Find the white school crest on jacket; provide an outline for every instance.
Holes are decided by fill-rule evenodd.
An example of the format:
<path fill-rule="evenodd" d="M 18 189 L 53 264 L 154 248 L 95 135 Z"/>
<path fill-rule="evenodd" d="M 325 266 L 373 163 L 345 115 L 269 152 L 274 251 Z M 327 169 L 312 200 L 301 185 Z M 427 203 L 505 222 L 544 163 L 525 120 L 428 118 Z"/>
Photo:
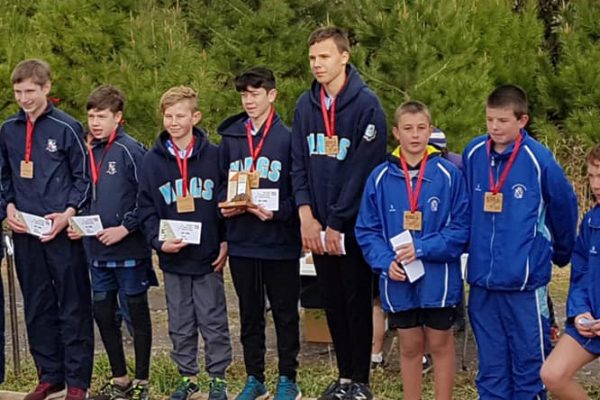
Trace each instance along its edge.
<path fill-rule="evenodd" d="M 57 151 L 58 150 L 57 146 L 56 141 L 55 139 L 49 138 L 47 142 L 46 150 L 53 153 Z"/>
<path fill-rule="evenodd" d="M 110 175 L 113 175 L 117 173 L 116 162 L 117 161 L 109 161 L 108 164 L 106 173 Z"/>

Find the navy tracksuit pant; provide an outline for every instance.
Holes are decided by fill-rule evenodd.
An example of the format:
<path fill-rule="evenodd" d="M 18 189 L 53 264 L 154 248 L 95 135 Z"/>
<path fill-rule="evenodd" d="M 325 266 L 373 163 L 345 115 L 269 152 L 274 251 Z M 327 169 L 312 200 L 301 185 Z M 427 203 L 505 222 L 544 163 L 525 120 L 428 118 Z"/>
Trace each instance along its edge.
<path fill-rule="evenodd" d="M 34 236 L 23 234 L 13 234 L 16 270 L 24 301 L 26 321 L 30 350 L 37 368 L 40 382 L 57 383 L 66 383 L 69 387 L 89 388 L 93 361 L 93 326 L 89 274 L 81 241 L 70 241 L 65 232 L 61 232 L 54 240 L 44 243 Z"/>

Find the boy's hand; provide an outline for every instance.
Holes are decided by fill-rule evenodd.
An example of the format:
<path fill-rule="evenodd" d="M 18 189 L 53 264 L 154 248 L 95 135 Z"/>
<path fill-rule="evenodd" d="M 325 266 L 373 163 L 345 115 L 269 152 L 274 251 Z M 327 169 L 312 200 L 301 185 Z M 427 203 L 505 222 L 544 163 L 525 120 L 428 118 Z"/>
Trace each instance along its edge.
<path fill-rule="evenodd" d="M 227 260 L 228 252 L 228 247 L 227 242 L 221 242 L 220 247 L 220 249 L 218 257 L 213 261 L 212 266 L 214 267 L 214 271 L 217 272 L 221 272 L 223 269 Z"/>
<path fill-rule="evenodd" d="M 326 250 L 329 255 L 342 255 L 341 240 L 341 233 L 333 228 L 327 227 L 325 235 L 325 242 Z"/>
<path fill-rule="evenodd" d="M 301 223 L 301 234 L 303 247 L 309 250 L 314 254 L 323 255 L 324 251 L 321 241 L 321 237 L 320 234 L 322 229 L 321 225 L 313 216 L 309 205 L 304 205 L 299 207 L 299 212 Z"/>
<path fill-rule="evenodd" d="M 243 207 L 235 207 L 233 208 L 221 208 L 221 212 L 224 218 L 228 218 L 236 216 L 245 213 L 246 209 Z"/>
<path fill-rule="evenodd" d="M 165 253 L 177 253 L 183 248 L 188 245 L 185 243 L 180 239 L 169 239 L 165 241 L 164 241 L 162 245 L 161 246 L 161 251 Z"/>
<path fill-rule="evenodd" d="M 593 327 L 587 326 L 580 324 L 580 320 L 583 319 L 594 320 L 593 316 L 588 312 L 580 314 L 575 317 L 574 322 L 576 328 L 580 335 L 587 338 L 591 338 L 595 335 L 591 328 L 599 327 L 600 328 L 599 324 L 594 325 Z"/>
<path fill-rule="evenodd" d="M 7 222 L 11 230 L 16 233 L 27 233 L 27 227 L 24 222 L 19 220 L 16 215 L 18 211 L 13 203 L 9 203 L 6 210 L 7 214 Z"/>
<path fill-rule="evenodd" d="M 406 280 L 406 276 L 405 272 L 401 266 L 395 261 L 392 261 L 389 267 L 388 271 L 388 275 L 392 280 L 397 281 L 404 281 Z"/>
<path fill-rule="evenodd" d="M 262 221 L 272 220 L 273 218 L 273 212 L 265 209 L 264 207 L 260 205 L 256 205 L 255 207 L 251 207 L 247 209 L 248 212 L 256 216 Z"/>
<path fill-rule="evenodd" d="M 123 225 L 115 227 L 107 228 L 97 233 L 96 237 L 101 243 L 107 246 L 113 245 L 119 242 L 129 234 L 129 232 Z"/>
<path fill-rule="evenodd" d="M 43 235 L 40 239 L 42 243 L 48 242 L 52 240 L 69 225 L 69 218 L 76 215 L 76 211 L 73 207 L 68 207 L 64 212 L 60 213 L 52 213 L 44 216 L 45 219 L 53 220 L 52 228 L 47 234 Z"/>
<path fill-rule="evenodd" d="M 79 234 L 73 227 L 69 225 L 67 229 L 67 234 L 70 240 L 78 240 L 82 239 L 82 235 Z"/>
<path fill-rule="evenodd" d="M 408 243 L 398 247 L 396 250 L 396 255 L 395 262 L 401 263 L 408 264 L 416 260 L 416 254 L 415 249 L 413 243 Z"/>

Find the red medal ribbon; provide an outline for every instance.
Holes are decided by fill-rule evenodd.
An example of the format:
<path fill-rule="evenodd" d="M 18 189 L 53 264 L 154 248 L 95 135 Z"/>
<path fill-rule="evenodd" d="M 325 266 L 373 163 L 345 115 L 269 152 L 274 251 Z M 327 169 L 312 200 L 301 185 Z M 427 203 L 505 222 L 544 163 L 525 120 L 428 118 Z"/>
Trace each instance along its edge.
<path fill-rule="evenodd" d="M 99 179 L 99 171 L 102 165 L 106 155 L 114 142 L 116 138 L 117 130 L 116 128 L 109 137 L 108 142 L 102 153 L 102 156 L 99 164 L 96 164 L 94 154 L 91 146 L 88 146 L 88 151 L 90 162 L 90 166 L 92 181 L 93 185 L 96 186 Z"/>
<path fill-rule="evenodd" d="M 428 157 L 427 150 L 423 157 L 419 171 L 416 188 L 413 193 L 412 187 L 411 180 L 407 164 L 404 158 L 400 154 L 400 162 L 404 173 L 411 212 L 412 213 L 417 212 L 418 200 L 421 189 L 424 176 L 425 168 L 427 163 Z"/>
<path fill-rule="evenodd" d="M 25 163 L 29 163 L 31 157 L 32 145 L 32 140 L 34 128 L 34 121 L 33 123 L 27 115 L 26 122 L 26 133 L 25 154 Z"/>
<path fill-rule="evenodd" d="M 487 149 L 488 163 L 490 164 L 489 168 L 490 190 L 494 195 L 498 193 L 501 189 L 506 180 L 509 173 L 513 165 L 520 147 L 522 140 L 522 136 L 523 135 L 519 134 L 514 146 L 513 152 L 509 158 L 507 165 L 501 175 L 497 185 L 494 181 L 493 173 L 490 160 L 491 144 L 491 137 L 487 142 Z"/>
<path fill-rule="evenodd" d="M 335 122 L 336 104 L 337 96 L 333 98 L 330 112 L 328 112 L 326 104 L 326 100 L 327 96 L 323 85 L 321 85 L 320 96 L 320 101 L 321 109 L 327 137 L 330 138 L 336 135 L 335 128 Z M 342 92 L 348 80 L 346 76 L 346 79 L 339 92 L 338 91 L 338 95 Z"/>
<path fill-rule="evenodd" d="M 181 174 L 183 182 L 183 197 L 186 197 L 188 194 L 188 157 L 195 143 L 195 138 L 193 137 L 191 141 L 185 149 L 185 153 L 183 159 L 180 154 L 180 150 L 172 140 L 173 148 L 174 148 L 177 162 L 177 164 Z"/>
<path fill-rule="evenodd" d="M 250 167 L 250 171 L 254 171 L 255 169 L 256 162 L 264 144 L 266 138 L 271 128 L 275 113 L 274 107 L 271 107 L 269 114 L 265 123 L 262 137 L 257 146 L 255 150 L 253 141 L 252 132 L 252 124 L 250 119 L 245 123 L 248 143 L 250 153 L 252 160 L 252 164 Z"/>

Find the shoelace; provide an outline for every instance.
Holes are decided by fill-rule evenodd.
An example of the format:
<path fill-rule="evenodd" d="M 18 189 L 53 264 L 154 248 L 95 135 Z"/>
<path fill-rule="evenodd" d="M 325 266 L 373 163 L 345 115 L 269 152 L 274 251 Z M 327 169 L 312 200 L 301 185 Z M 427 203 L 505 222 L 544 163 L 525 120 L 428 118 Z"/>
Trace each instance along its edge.
<path fill-rule="evenodd" d="M 254 393 L 254 392 L 258 387 L 258 381 L 256 381 L 252 380 L 247 382 L 242 391 L 242 394 L 246 395 L 250 395 Z"/>
<path fill-rule="evenodd" d="M 188 394 L 192 393 L 194 392 L 194 388 L 192 387 L 193 383 L 188 379 L 182 379 L 176 389 L 176 391 L 184 391 Z"/>

